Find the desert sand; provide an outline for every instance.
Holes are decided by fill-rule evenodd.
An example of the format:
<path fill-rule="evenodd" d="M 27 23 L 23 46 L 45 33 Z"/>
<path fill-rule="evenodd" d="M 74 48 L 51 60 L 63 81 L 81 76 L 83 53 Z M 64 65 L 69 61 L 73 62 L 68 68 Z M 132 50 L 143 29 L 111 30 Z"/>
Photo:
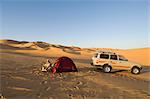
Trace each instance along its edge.
<path fill-rule="evenodd" d="M 1 91 L 2 95 L 9 99 L 39 99 L 37 98 L 46 99 L 88 99 L 146 99 L 150 99 L 150 85 L 149 87 L 150 81 L 150 56 L 149 58 L 150 52 L 150 48 L 125 49 L 101 48 L 83 48 L 71 46 L 66 46 L 50 44 L 43 42 L 29 42 L 25 41 L 5 40 L 0 40 L 0 57 L 1 79 Z M 110 73 L 103 73 L 101 69 L 98 69 L 91 66 L 90 63 L 92 55 L 99 50 L 107 50 L 115 52 L 125 56 L 130 60 L 136 62 L 140 63 L 143 67 L 143 69 L 139 75 L 134 75 L 127 71 L 113 71 Z M 58 73 L 54 74 L 48 72 L 46 73 L 41 72 L 41 66 L 45 63 L 46 59 L 51 58 L 52 61 L 54 61 L 61 56 L 67 56 L 71 58 L 75 63 L 79 71 L 79 72 Z"/>

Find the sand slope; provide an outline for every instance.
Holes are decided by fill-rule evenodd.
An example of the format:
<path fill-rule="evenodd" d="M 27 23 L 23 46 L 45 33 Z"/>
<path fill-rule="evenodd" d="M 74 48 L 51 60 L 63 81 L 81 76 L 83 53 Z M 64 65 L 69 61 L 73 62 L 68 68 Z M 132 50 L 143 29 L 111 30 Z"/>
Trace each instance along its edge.
<path fill-rule="evenodd" d="M 143 65 L 150 65 L 150 48 L 146 48 L 130 49 L 125 50 L 121 49 L 105 48 L 82 48 L 70 46 L 66 46 L 50 44 L 43 42 L 30 42 L 24 41 L 6 40 L 0 40 L 0 45 L 1 51 L 5 51 L 22 53 L 38 55 L 47 56 L 47 57 L 51 56 L 56 57 L 63 56 L 67 56 L 73 58 L 77 58 L 82 59 L 86 58 L 87 59 L 91 59 L 91 58 L 93 54 L 94 53 L 99 50 L 103 50 L 115 52 L 119 54 L 123 55 L 127 58 L 132 61 L 137 62 Z"/>

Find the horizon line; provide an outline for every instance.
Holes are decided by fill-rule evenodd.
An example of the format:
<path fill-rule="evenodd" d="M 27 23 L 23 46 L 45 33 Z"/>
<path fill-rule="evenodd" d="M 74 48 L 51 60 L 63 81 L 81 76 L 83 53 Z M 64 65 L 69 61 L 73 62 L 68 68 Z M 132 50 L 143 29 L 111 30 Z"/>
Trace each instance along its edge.
<path fill-rule="evenodd" d="M 21 42 L 41 42 L 55 45 L 59 45 L 63 46 L 74 47 L 85 48 L 89 49 L 87 48 L 92 48 L 99 49 L 97 48 L 111 49 L 125 50 L 139 49 L 150 48 L 150 46 L 144 47 L 128 48 L 117 48 L 113 47 L 115 48 L 107 47 L 84 47 L 72 45 L 64 45 L 60 44 L 52 43 L 46 41 L 36 40 L 31 40 L 33 41 L 29 40 L 23 40 L 9 39 L 0 39 L 1 40 L 6 40 L 7 42 L 7 40 Z"/>

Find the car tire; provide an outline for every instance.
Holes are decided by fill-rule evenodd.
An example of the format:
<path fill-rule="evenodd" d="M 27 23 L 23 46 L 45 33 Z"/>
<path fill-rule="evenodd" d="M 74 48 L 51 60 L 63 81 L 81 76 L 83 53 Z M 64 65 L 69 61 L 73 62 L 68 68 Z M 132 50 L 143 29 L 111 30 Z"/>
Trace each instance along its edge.
<path fill-rule="evenodd" d="M 133 67 L 131 71 L 132 74 L 139 74 L 140 72 L 140 68 L 136 67 Z"/>
<path fill-rule="evenodd" d="M 106 74 L 107 73 L 111 72 L 111 68 L 112 70 L 111 66 L 107 65 L 104 65 L 103 70 Z"/>

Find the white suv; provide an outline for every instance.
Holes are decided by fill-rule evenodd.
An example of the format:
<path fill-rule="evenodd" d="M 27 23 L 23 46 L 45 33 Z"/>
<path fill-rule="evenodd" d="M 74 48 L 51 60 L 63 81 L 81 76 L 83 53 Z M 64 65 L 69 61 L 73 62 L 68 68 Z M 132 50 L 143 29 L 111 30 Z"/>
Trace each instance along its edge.
<path fill-rule="evenodd" d="M 139 74 L 142 68 L 141 65 L 138 64 L 133 62 L 127 61 L 129 60 L 124 57 L 125 56 L 119 55 L 117 54 L 112 52 L 106 51 L 100 51 L 96 53 L 95 53 L 93 57 L 92 56 L 92 60 L 91 65 L 99 67 L 102 67 L 105 73 L 106 72 L 111 72 L 112 69 L 125 70 L 130 70 L 131 72 L 131 73 L 135 74 Z"/>

